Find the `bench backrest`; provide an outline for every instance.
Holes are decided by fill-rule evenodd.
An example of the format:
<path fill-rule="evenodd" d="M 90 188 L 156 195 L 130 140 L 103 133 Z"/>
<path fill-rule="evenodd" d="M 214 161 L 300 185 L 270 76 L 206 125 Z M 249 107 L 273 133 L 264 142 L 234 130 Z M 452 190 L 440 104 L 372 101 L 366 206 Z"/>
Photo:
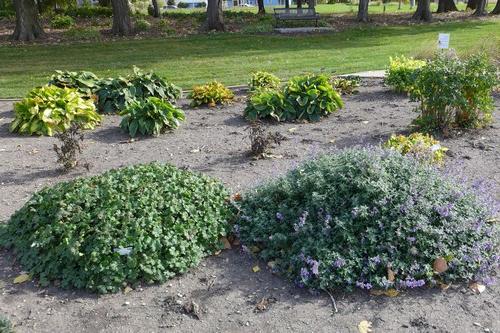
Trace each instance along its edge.
<path fill-rule="evenodd" d="M 275 14 L 281 16 L 285 17 L 288 16 L 292 17 L 303 16 L 315 16 L 316 14 L 315 8 L 274 8 L 274 10 Z"/>

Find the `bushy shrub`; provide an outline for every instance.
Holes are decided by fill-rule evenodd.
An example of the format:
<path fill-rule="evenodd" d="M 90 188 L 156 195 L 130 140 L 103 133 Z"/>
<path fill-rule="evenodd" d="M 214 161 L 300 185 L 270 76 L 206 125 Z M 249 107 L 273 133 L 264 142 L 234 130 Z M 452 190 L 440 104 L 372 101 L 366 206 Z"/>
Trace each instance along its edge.
<path fill-rule="evenodd" d="M 87 18 L 98 17 L 112 17 L 112 7 L 92 6 L 83 6 L 81 7 L 71 7 L 65 10 L 65 15 L 73 17 Z"/>
<path fill-rule="evenodd" d="M 189 8 L 189 4 L 184 2 L 179 2 L 177 5 L 178 8 Z"/>
<path fill-rule="evenodd" d="M 95 107 L 92 101 L 83 98 L 75 89 L 65 88 L 61 88 L 54 86 L 45 86 L 34 89 L 28 93 L 27 97 L 14 105 L 15 118 L 10 126 L 11 132 L 33 135 L 34 134 L 51 136 L 56 132 L 62 132 L 70 128 L 71 124 L 78 124 L 85 129 L 93 129 L 101 120 L 101 116 L 95 111 Z"/>
<path fill-rule="evenodd" d="M 402 56 L 391 57 L 389 65 L 386 70 L 386 74 L 385 83 L 392 87 L 395 91 L 400 92 L 410 92 L 413 86 L 415 78 L 415 71 L 419 68 L 425 66 L 426 62 L 422 60 L 417 60 L 410 57 L 406 57 L 402 55 Z"/>
<path fill-rule="evenodd" d="M 152 135 L 156 136 L 164 132 L 169 129 L 174 129 L 178 127 L 180 122 L 185 119 L 184 113 L 181 109 L 177 108 L 168 101 L 164 101 L 156 97 L 149 97 L 145 100 L 135 101 L 119 114 L 123 116 L 120 126 L 123 129 L 128 132 L 131 137 L 135 137 L 139 133 L 143 135 Z"/>
<path fill-rule="evenodd" d="M 194 107 L 202 105 L 207 105 L 213 107 L 217 104 L 221 104 L 226 103 L 230 101 L 234 98 L 234 94 L 231 90 L 226 87 L 221 83 L 214 80 L 204 85 L 198 86 L 193 87 L 192 91 L 187 97 L 192 100 L 190 105 Z"/>
<path fill-rule="evenodd" d="M 498 267 L 499 225 L 491 222 L 491 217 L 498 213 L 490 206 L 494 197 L 482 197 L 475 189 L 476 184 L 470 188 L 428 166 L 390 150 L 357 148 L 341 151 L 333 155 L 326 155 L 305 163 L 284 176 L 245 195 L 241 204 L 241 218 L 234 228 L 245 245 L 276 270 L 301 286 L 318 289 L 345 288 L 408 288 L 467 280 L 488 281 Z"/>
<path fill-rule="evenodd" d="M 340 96 L 332 87 L 326 75 L 305 75 L 292 78 L 285 86 L 282 93 L 277 91 L 261 92 L 260 90 L 250 97 L 244 112 L 246 117 L 250 119 L 257 119 L 271 117 L 279 121 L 298 120 L 318 121 L 323 116 L 330 114 L 343 106 L 342 100 Z"/>
<path fill-rule="evenodd" d="M 486 57 L 479 55 L 473 55 L 460 60 L 457 56 L 439 55 L 423 67 L 417 70 L 416 77 L 411 95 L 412 99 L 419 102 L 417 109 L 420 114 L 414 123 L 424 130 L 447 130 L 453 127 L 468 128 L 475 128 L 484 126 L 492 121 L 493 99 L 491 95 L 493 89 L 498 83 L 496 68 L 489 63 Z"/>
<path fill-rule="evenodd" d="M 251 91 L 259 89 L 278 89 L 280 85 L 280 79 L 273 74 L 263 71 L 258 71 L 251 74 L 251 78 L 248 84 Z"/>
<path fill-rule="evenodd" d="M 65 87 L 69 88 L 73 88 L 77 90 L 80 94 L 87 96 L 91 96 L 98 89 L 100 80 L 94 73 L 86 71 L 80 71 L 76 72 L 56 70 L 54 75 L 52 75 L 50 80 L 47 84 L 63 88 Z"/>
<path fill-rule="evenodd" d="M 75 27 L 71 27 L 71 28 L 65 31 L 64 32 L 64 36 L 69 39 L 73 40 L 92 41 L 98 41 L 102 38 L 101 37 L 100 31 L 96 28 Z"/>
<path fill-rule="evenodd" d="M 0 228 L 0 244 L 5 247 L 13 248 L 20 264 L 43 286 L 47 286 L 51 281 L 58 280 L 63 288 L 84 288 L 101 293 L 114 292 L 128 284 L 162 282 L 198 264 L 201 259 L 221 248 L 220 237 L 226 234 L 227 223 L 232 217 L 232 210 L 228 202 L 229 193 L 220 182 L 202 175 L 179 169 L 173 166 L 153 163 L 112 170 L 98 176 L 63 182 L 35 193 L 29 201 L 11 217 L 7 224 Z"/>
<path fill-rule="evenodd" d="M 10 320 L 5 317 L 1 315 L 0 316 L 0 333 L 14 333 L 14 331 L 11 323 Z"/>
<path fill-rule="evenodd" d="M 447 148 L 440 145 L 439 141 L 427 134 L 423 134 L 416 132 L 418 133 L 413 133 L 408 136 L 402 135 L 392 135 L 384 144 L 384 148 L 395 150 L 399 152 L 403 155 L 408 155 L 425 163 L 438 164 L 442 164 L 446 154 Z"/>
<path fill-rule="evenodd" d="M 136 19 L 135 24 L 135 29 L 138 31 L 146 31 L 150 29 L 151 25 L 147 20 L 143 19 Z"/>
<path fill-rule="evenodd" d="M 143 72 L 134 66 L 134 72 L 131 76 L 105 79 L 99 82 L 99 88 L 96 92 L 98 99 L 98 107 L 99 111 L 105 113 L 118 112 L 123 110 L 134 101 L 144 99 L 148 97 L 157 97 L 173 103 L 181 96 L 181 89 L 175 85 L 168 82 L 163 78 L 152 72 Z"/>
<path fill-rule="evenodd" d="M 55 15 L 51 20 L 50 24 L 52 28 L 59 29 L 63 29 L 68 28 L 74 25 L 74 21 L 72 17 L 65 15 Z"/>
<path fill-rule="evenodd" d="M 352 94 L 357 92 L 357 89 L 360 85 L 360 77 L 358 76 L 334 76 L 330 78 L 330 82 L 333 88 L 333 89 L 341 94 Z"/>

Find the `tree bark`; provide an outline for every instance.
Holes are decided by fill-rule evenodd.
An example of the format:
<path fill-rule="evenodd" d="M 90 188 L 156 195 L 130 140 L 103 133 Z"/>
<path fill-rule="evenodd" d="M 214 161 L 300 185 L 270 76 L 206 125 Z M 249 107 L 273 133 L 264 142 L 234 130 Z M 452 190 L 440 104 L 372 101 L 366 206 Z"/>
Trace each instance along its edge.
<path fill-rule="evenodd" d="M 291 0 L 285 0 L 285 8 L 290 8 L 290 2 L 289 1 Z"/>
<path fill-rule="evenodd" d="M 316 0 L 307 0 L 308 6 L 308 7 L 313 9 L 315 8 Z"/>
<path fill-rule="evenodd" d="M 157 18 L 160 17 L 160 9 L 158 3 L 158 1 L 156 0 L 152 0 L 153 12 L 153 17 Z"/>
<path fill-rule="evenodd" d="M 471 9 L 473 10 L 477 8 L 478 2 L 478 0 L 468 0 L 466 8 Z"/>
<path fill-rule="evenodd" d="M 206 30 L 211 31 L 209 30 L 224 31 L 225 29 L 223 19 L 222 0 L 208 0 L 207 13 Z"/>
<path fill-rule="evenodd" d="M 301 10 L 302 6 L 302 0 L 297 0 L 297 8 L 300 8 Z"/>
<path fill-rule="evenodd" d="M 412 17 L 414 20 L 430 22 L 432 19 L 432 14 L 430 8 L 430 0 L 418 0 L 417 4 L 417 8 L 413 16 Z"/>
<path fill-rule="evenodd" d="M 361 22 L 368 22 L 368 8 L 369 0 L 359 0 L 357 19 L 357 20 Z"/>
<path fill-rule="evenodd" d="M 500 14 L 500 0 L 497 0 L 497 2 L 494 8 L 490 13 L 490 14 L 495 15 L 496 15 Z"/>
<path fill-rule="evenodd" d="M 454 11 L 458 11 L 458 9 L 456 6 L 454 1 L 452 0 L 439 0 L 438 4 L 438 8 L 436 12 L 437 13 L 441 13 Z"/>
<path fill-rule="evenodd" d="M 264 0 L 257 0 L 258 6 L 258 14 L 262 15 L 265 14 Z"/>
<path fill-rule="evenodd" d="M 112 33 L 116 35 L 129 35 L 132 31 L 132 25 L 130 17 L 130 10 L 128 0 L 112 0 L 113 23 L 112 28 Z"/>
<path fill-rule="evenodd" d="M 11 38 L 15 40 L 24 41 L 31 41 L 44 35 L 44 32 L 39 22 L 37 8 L 35 2 L 32 0 L 15 0 L 14 5 L 16 13 L 16 24 L 14 32 Z"/>
<path fill-rule="evenodd" d="M 475 16 L 485 16 L 488 14 L 486 8 L 487 0 L 479 0 L 477 3 L 477 7 L 474 13 L 472 14 Z"/>

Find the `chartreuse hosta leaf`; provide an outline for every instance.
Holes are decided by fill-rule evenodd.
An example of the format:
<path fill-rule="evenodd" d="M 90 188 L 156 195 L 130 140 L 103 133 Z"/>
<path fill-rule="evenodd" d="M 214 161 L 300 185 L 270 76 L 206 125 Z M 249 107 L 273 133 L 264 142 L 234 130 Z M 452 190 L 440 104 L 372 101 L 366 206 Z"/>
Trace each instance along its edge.
<path fill-rule="evenodd" d="M 62 132 L 68 129 L 75 122 L 85 129 L 92 129 L 101 122 L 101 117 L 96 111 L 92 101 L 84 98 L 76 89 L 64 88 L 60 88 L 56 86 L 44 86 L 42 87 L 33 89 L 23 100 L 14 104 L 14 109 L 15 117 L 10 126 L 11 132 L 16 132 L 21 134 L 38 135 L 46 135 L 51 136 L 57 132 Z"/>

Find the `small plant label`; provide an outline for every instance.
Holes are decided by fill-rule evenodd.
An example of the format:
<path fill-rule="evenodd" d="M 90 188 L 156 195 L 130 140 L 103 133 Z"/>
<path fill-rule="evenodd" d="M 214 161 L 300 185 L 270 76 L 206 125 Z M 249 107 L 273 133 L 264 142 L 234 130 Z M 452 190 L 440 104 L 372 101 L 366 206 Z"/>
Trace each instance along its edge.
<path fill-rule="evenodd" d="M 132 250 L 132 248 L 131 247 L 127 247 L 125 248 L 121 247 L 119 248 L 115 248 L 114 251 L 123 256 L 124 255 L 130 255 L 130 254 Z"/>
<path fill-rule="evenodd" d="M 438 39 L 438 48 L 441 49 L 447 49 L 449 48 L 450 34 L 440 33 L 439 32 Z"/>

